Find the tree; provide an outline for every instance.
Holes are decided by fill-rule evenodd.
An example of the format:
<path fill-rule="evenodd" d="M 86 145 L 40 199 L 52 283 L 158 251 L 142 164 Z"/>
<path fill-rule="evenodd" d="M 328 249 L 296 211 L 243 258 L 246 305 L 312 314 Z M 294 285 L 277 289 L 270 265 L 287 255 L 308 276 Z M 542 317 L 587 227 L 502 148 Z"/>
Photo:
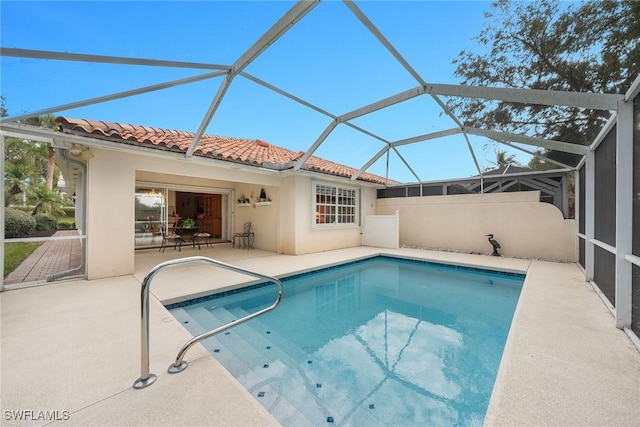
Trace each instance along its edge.
<path fill-rule="evenodd" d="M 44 174 L 46 170 L 46 145 L 23 139 L 10 137 L 5 140 L 5 174 L 4 178 L 5 206 L 15 205 L 17 196 L 23 193 L 25 201 L 33 197 L 32 186 L 40 184 L 44 182 Z"/>
<path fill-rule="evenodd" d="M 5 207 L 15 204 L 14 200 L 19 194 L 26 193 L 30 180 L 33 175 L 32 173 L 33 169 L 23 162 L 16 162 L 14 163 L 6 163 L 5 166 L 4 189 L 5 195 Z"/>
<path fill-rule="evenodd" d="M 5 103 L 6 103 L 6 100 L 4 96 L 0 96 L 0 117 L 5 117 L 9 114 L 8 113 Z"/>
<path fill-rule="evenodd" d="M 22 195 L 23 201 L 34 206 L 33 214 L 42 213 L 57 215 L 64 215 L 64 211 L 60 208 L 65 204 L 64 198 L 54 189 L 54 178 L 57 171 L 55 148 L 49 144 L 36 141 L 10 137 L 5 140 L 5 173 L 4 180 L 5 206 L 16 205 L 18 196 Z M 55 128 L 57 124 L 53 115 L 28 118 L 25 123 L 36 126 Z M 5 100 L 2 96 L 2 114 L 6 115 L 7 111 L 4 107 Z"/>
<path fill-rule="evenodd" d="M 55 217 L 64 216 L 65 212 L 63 208 L 65 201 L 61 195 L 61 194 L 56 191 L 49 190 L 46 186 L 41 184 L 32 186 L 30 190 L 33 194 L 36 204 L 31 214 L 35 215 L 39 213 L 47 214 Z"/>
<path fill-rule="evenodd" d="M 494 151 L 496 157 L 494 162 L 491 162 L 493 166 L 498 168 L 505 167 L 510 165 L 519 166 L 519 164 L 516 159 L 516 154 L 507 154 L 507 151 L 496 148 Z"/>
<path fill-rule="evenodd" d="M 553 0 L 540 0 L 536 2 L 519 2 L 508 0 L 498 0 L 492 4 L 493 12 L 485 14 L 486 24 L 474 40 L 487 49 L 481 52 L 462 51 L 453 62 L 457 65 L 455 76 L 462 78 L 462 84 L 485 86 L 604 93 L 624 93 L 630 86 L 640 70 L 640 2 L 631 0 L 606 0 L 588 1 L 575 5 Z M 467 125 L 589 145 L 597 135 L 610 113 L 606 111 L 564 107 L 553 107 L 463 98 L 449 100 L 449 105 Z M 552 156 L 561 161 L 569 161 L 566 157 Z"/>
<path fill-rule="evenodd" d="M 56 169 L 56 153 L 55 149 L 51 144 L 47 144 L 47 166 L 45 178 L 46 186 L 49 191 L 53 191 L 53 182 Z M 25 122 L 28 124 L 52 129 L 56 129 L 58 126 L 53 115 L 50 114 L 45 116 L 33 117 L 27 118 Z"/>

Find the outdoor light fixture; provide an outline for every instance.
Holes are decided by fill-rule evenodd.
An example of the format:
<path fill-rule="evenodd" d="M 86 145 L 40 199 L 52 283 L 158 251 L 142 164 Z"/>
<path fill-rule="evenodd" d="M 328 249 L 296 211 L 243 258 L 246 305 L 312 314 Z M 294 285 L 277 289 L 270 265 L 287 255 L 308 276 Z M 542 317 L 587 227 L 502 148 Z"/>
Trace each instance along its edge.
<path fill-rule="evenodd" d="M 81 147 L 75 144 L 72 144 L 71 149 L 70 147 L 69 153 L 74 156 L 77 156 L 81 154 L 82 152 L 82 151 Z"/>
<path fill-rule="evenodd" d="M 66 185 L 66 183 L 62 174 L 63 173 L 59 173 L 59 175 L 57 183 L 57 187 L 60 188 L 64 188 Z"/>
<path fill-rule="evenodd" d="M 84 160 L 88 160 L 94 157 L 94 154 L 87 148 L 86 148 L 81 151 L 81 158 Z"/>

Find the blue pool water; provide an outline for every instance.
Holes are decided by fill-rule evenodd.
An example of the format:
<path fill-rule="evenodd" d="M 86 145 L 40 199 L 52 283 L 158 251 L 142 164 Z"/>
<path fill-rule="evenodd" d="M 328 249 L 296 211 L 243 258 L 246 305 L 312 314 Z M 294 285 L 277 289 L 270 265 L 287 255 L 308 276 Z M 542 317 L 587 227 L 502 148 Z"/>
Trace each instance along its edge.
<path fill-rule="evenodd" d="M 284 426 L 324 425 L 385 426 L 391 425 L 424 426 L 482 425 L 524 276 L 383 257 L 378 257 L 284 280 L 284 297 L 278 309 L 202 342 L 229 371 Z M 275 285 L 270 284 L 244 292 L 229 293 L 168 306 L 173 315 L 195 335 L 271 304 L 276 296 Z"/>

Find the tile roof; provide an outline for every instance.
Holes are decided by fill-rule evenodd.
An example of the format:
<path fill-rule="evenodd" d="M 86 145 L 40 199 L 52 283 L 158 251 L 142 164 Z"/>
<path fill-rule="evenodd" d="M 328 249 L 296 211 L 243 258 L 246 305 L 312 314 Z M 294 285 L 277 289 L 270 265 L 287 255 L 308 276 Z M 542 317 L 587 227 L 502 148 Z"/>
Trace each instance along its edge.
<path fill-rule="evenodd" d="M 59 124 L 62 132 L 132 145 L 176 152 L 186 152 L 194 137 L 194 133 L 143 126 L 63 117 L 57 117 L 56 120 Z M 293 168 L 295 160 L 300 159 L 305 152 L 295 152 L 269 143 L 265 141 L 204 134 L 194 154 L 204 157 L 241 163 L 249 165 L 281 170 Z M 353 168 L 317 157 L 312 155 L 306 163 L 304 169 L 311 171 L 349 178 L 358 170 Z M 365 172 L 357 179 L 373 183 L 393 185 L 400 183 L 380 176 Z"/>

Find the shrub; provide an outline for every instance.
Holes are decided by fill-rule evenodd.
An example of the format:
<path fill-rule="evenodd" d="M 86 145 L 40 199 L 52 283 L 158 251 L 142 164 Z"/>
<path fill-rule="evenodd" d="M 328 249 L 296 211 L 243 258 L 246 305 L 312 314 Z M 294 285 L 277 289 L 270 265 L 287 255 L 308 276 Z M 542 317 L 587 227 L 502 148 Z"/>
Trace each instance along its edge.
<path fill-rule="evenodd" d="M 57 220 L 49 215 L 45 214 L 36 214 L 34 217 L 36 221 L 36 231 L 44 231 L 53 230 L 57 229 Z"/>
<path fill-rule="evenodd" d="M 75 227 L 75 222 L 71 221 L 59 221 L 57 225 L 59 229 L 74 229 Z"/>
<path fill-rule="evenodd" d="M 12 238 L 27 236 L 35 232 L 36 228 L 36 220 L 31 215 L 14 208 L 5 208 L 5 237 Z"/>

